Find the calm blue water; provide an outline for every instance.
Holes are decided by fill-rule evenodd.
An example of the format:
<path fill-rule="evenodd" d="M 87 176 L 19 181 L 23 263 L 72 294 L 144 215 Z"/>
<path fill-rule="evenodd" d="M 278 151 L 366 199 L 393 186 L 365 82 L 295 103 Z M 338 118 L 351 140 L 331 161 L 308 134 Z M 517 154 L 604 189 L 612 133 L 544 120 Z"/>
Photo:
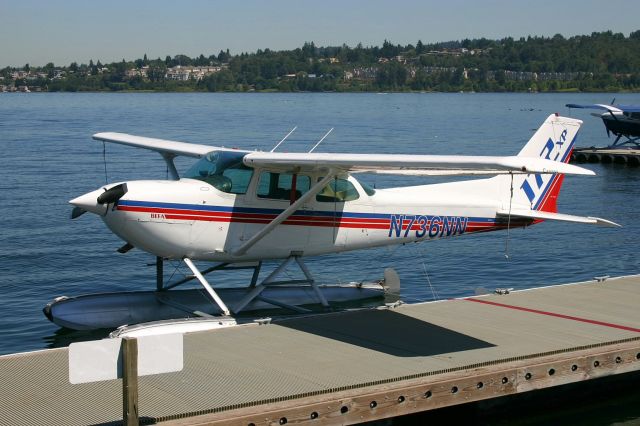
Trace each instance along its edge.
<path fill-rule="evenodd" d="M 114 252 L 123 243 L 109 232 L 98 218 L 89 214 L 71 221 L 68 200 L 106 183 L 102 144 L 89 138 L 98 131 L 116 131 L 199 143 L 268 150 L 294 126 L 299 128 L 287 142 L 285 151 L 306 151 L 331 127 L 336 128 L 318 151 L 447 154 L 515 155 L 550 112 L 569 114 L 564 103 L 608 102 L 613 96 L 605 94 L 112 94 L 0 94 L 0 292 L 0 354 L 59 346 L 84 337 L 80 334 L 62 333 L 42 315 L 42 307 L 55 296 L 114 291 L 155 288 L 153 258 L 137 249 L 123 255 Z M 562 212 L 606 217 L 625 226 L 617 229 L 553 223 L 547 223 L 524 230 L 512 230 L 509 246 L 510 260 L 505 259 L 506 233 L 488 234 L 400 247 L 354 252 L 308 260 L 309 267 L 325 282 L 378 279 L 386 266 L 396 267 L 402 280 L 402 298 L 410 302 L 469 295 L 477 288 L 513 287 L 517 289 L 589 279 L 597 275 L 618 275 L 639 273 L 640 186 L 636 184 L 640 169 L 589 164 L 598 177 L 566 177 L 559 205 Z M 106 147 L 108 181 L 166 177 L 165 164 L 156 153 L 110 145 Z M 586 120 L 578 140 L 579 147 L 608 144 L 602 122 L 583 111 L 574 111 L 572 115 Z M 362 176 L 362 180 L 380 187 L 431 182 L 435 179 Z M 615 95 L 619 103 L 640 103 L 638 95 Z M 241 284 L 248 277 L 224 274 L 224 283 Z M 178 168 L 184 170 L 190 161 L 182 161 Z"/>

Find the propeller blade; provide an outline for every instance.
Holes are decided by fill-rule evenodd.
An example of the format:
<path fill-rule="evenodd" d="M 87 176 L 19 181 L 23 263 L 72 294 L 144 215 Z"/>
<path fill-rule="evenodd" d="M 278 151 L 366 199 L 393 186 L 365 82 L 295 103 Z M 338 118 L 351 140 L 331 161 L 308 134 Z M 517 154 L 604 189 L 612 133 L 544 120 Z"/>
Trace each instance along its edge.
<path fill-rule="evenodd" d="M 97 203 L 102 205 L 103 204 L 110 204 L 115 203 L 127 192 L 127 188 L 126 183 L 124 183 L 115 186 L 107 190 L 97 197 Z"/>
<path fill-rule="evenodd" d="M 87 212 L 87 211 L 80 207 L 77 207 L 77 206 L 73 208 L 71 214 L 71 219 L 75 219 Z"/>

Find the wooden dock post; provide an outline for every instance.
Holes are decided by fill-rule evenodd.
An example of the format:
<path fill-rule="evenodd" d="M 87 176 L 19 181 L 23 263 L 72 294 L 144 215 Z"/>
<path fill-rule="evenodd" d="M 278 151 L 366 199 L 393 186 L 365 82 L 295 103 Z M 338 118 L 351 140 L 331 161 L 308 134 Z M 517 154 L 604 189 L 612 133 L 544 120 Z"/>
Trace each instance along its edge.
<path fill-rule="evenodd" d="M 138 349 L 137 339 L 126 337 L 122 339 L 122 358 L 123 396 L 123 424 L 127 426 L 135 426 L 139 425 L 138 410 Z"/>

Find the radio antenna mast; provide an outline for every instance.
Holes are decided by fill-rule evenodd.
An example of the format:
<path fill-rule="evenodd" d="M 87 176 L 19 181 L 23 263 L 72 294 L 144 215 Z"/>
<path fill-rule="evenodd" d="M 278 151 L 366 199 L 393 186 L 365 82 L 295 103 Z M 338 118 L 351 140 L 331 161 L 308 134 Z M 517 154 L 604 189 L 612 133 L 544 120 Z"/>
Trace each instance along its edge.
<path fill-rule="evenodd" d="M 285 137 L 272 148 L 270 152 L 274 152 L 280 145 L 281 144 L 297 129 L 297 126 L 295 126 Z"/>
<path fill-rule="evenodd" d="M 310 151 L 307 152 L 309 153 L 313 152 L 322 142 L 334 129 L 335 128 L 331 128 L 316 144 L 313 148 L 312 147 Z"/>

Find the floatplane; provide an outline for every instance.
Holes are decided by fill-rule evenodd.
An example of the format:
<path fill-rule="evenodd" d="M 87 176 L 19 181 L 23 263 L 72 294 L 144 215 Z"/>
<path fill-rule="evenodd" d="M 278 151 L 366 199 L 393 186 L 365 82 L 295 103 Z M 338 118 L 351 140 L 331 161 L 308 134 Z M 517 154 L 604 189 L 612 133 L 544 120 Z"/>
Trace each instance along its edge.
<path fill-rule="evenodd" d="M 125 252 L 135 247 L 156 256 L 157 286 L 156 291 L 57 299 L 45 308 L 46 315 L 59 325 L 77 329 L 119 325 L 155 319 L 160 306 L 193 313 L 221 326 L 230 324 L 225 321 L 256 303 L 266 303 L 304 313 L 303 307 L 286 299 L 291 295 L 282 288 L 298 288 L 327 308 L 331 305 L 330 290 L 317 285 L 303 258 L 382 246 L 412 243 L 526 226 L 549 220 L 610 226 L 617 225 L 605 219 L 557 213 L 557 199 L 565 175 L 595 175 L 592 171 L 567 163 L 582 121 L 555 115 L 549 116 L 516 156 L 476 156 L 324 153 L 294 153 L 250 151 L 172 141 L 117 133 L 97 133 L 94 140 L 150 150 L 160 154 L 168 168 L 169 179 L 119 182 L 107 185 L 71 200 L 74 219 L 87 211 L 99 216 L 111 231 L 125 242 L 119 251 Z M 429 176 L 490 175 L 471 180 L 384 189 L 375 189 L 356 179 L 358 173 Z M 224 297 L 207 280 L 207 273 L 225 268 L 244 267 L 250 261 L 255 271 L 248 286 Z M 163 282 L 163 259 L 183 262 L 193 274 L 169 285 Z M 293 283 L 279 280 L 283 272 L 289 265 L 298 265 L 306 279 Z M 192 167 L 180 175 L 173 162 L 178 155 L 199 159 Z M 258 283 L 260 266 L 264 260 L 278 260 L 282 262 L 265 278 Z M 168 290 L 189 280 L 197 280 L 201 286 L 196 293 Z M 216 262 L 213 267 L 200 271 L 192 261 Z"/>
<path fill-rule="evenodd" d="M 640 147 L 640 105 L 613 105 L 614 99 L 611 105 L 607 104 L 566 104 L 566 107 L 571 108 L 592 109 L 603 110 L 606 112 L 600 113 L 592 113 L 593 116 L 601 118 L 605 126 L 608 136 L 612 134 L 617 137 L 608 148 L 616 148 L 630 145 L 635 148 Z"/>

